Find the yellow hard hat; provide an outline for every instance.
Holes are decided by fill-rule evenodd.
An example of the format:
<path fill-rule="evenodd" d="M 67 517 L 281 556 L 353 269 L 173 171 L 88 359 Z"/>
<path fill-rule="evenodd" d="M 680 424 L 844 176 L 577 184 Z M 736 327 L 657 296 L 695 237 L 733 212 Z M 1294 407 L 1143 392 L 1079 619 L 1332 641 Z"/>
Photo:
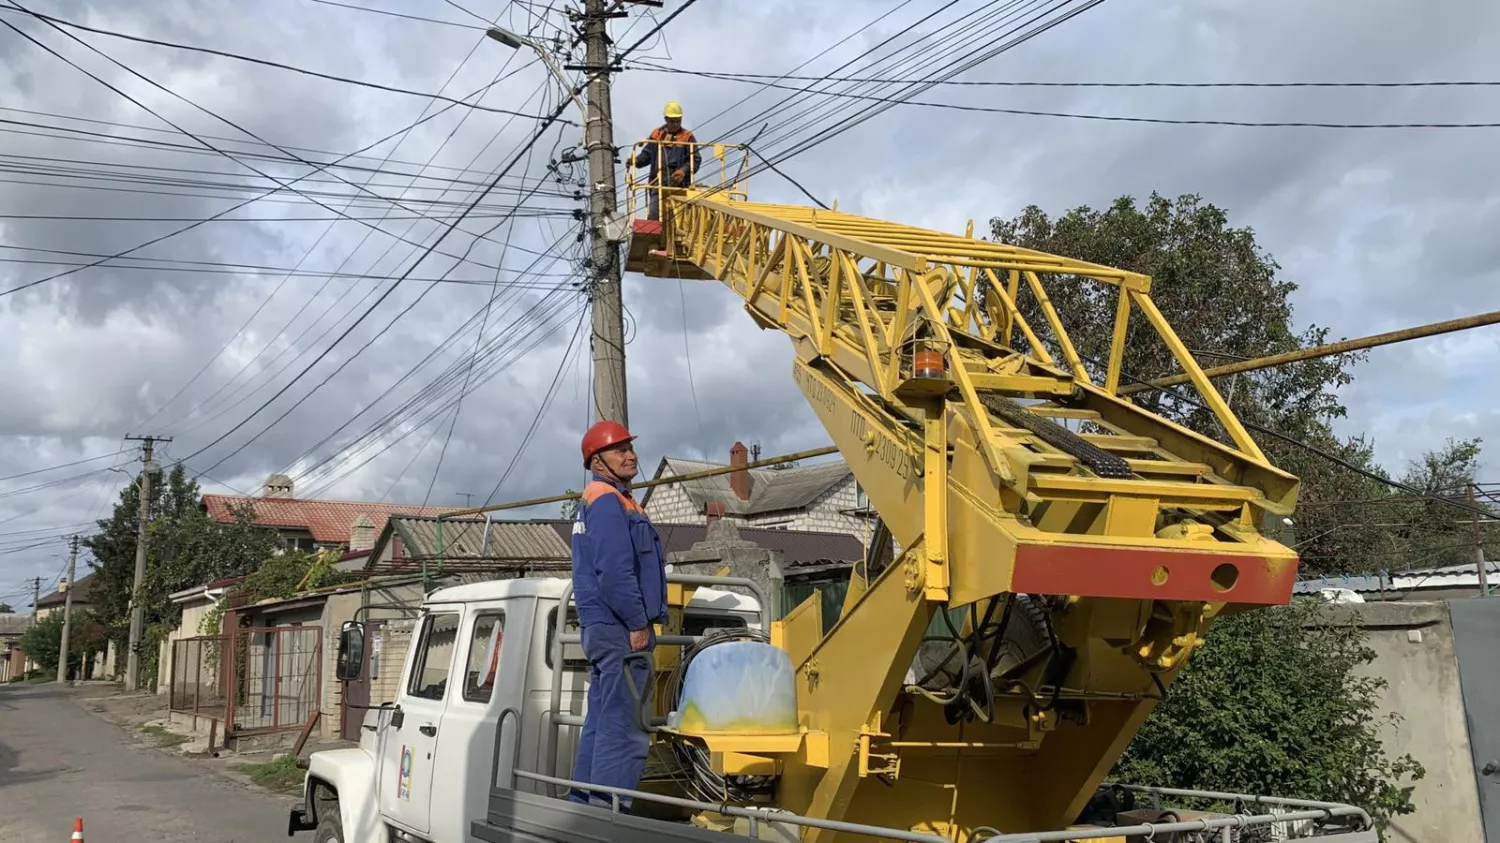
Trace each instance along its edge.
<path fill-rule="evenodd" d="M 679 119 L 683 117 L 683 111 L 681 105 L 675 101 L 670 101 L 666 103 L 664 110 L 664 117 L 669 118 L 675 118 Z"/>

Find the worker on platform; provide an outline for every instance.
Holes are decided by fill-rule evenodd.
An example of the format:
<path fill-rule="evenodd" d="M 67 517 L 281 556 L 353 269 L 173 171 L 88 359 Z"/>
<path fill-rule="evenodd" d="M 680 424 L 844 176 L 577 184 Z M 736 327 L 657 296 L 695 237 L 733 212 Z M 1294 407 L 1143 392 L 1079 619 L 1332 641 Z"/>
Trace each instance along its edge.
<path fill-rule="evenodd" d="M 685 188 L 691 186 L 701 166 L 701 150 L 693 133 L 682 126 L 683 110 L 677 101 L 669 101 L 664 108 L 664 124 L 653 130 L 634 163 L 637 168 L 650 167 L 648 197 L 648 220 L 658 220 L 661 193 L 664 188 Z"/>
<path fill-rule="evenodd" d="M 614 421 L 601 421 L 588 430 L 582 440 L 582 458 L 592 477 L 581 494 L 572 534 L 572 577 L 583 648 L 589 664 L 589 684 L 584 725 L 579 740 L 572 778 L 579 782 L 635 790 L 642 775 L 649 747 L 649 734 L 642 729 L 640 697 L 650 698 L 651 670 L 647 660 L 628 656 L 652 652 L 656 640 L 653 624 L 667 621 L 665 559 L 659 536 L 632 496 L 630 484 L 639 471 L 631 433 Z M 608 794 L 574 791 L 569 797 L 574 802 L 610 805 Z"/>

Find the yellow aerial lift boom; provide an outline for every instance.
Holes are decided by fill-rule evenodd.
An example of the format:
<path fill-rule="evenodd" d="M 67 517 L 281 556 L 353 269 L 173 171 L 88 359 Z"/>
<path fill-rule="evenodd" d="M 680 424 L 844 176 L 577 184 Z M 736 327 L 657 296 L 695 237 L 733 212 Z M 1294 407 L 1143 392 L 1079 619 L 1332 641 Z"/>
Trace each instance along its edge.
<path fill-rule="evenodd" d="M 802 815 L 914 830 L 965 841 L 981 829 L 1065 828 L 1075 820 L 1218 614 L 1289 601 L 1297 565 L 1295 552 L 1260 533 L 1265 516 L 1292 512 L 1299 480 L 1270 464 L 1152 301 L 1147 276 L 975 238 L 950 234 L 829 210 L 750 202 L 746 196 L 744 148 L 713 145 L 722 177 L 714 187 L 660 188 L 627 176 L 632 213 L 646 191 L 661 190 L 660 221 L 633 219 L 626 268 L 657 278 L 715 279 L 738 295 L 757 324 L 786 333 L 795 346 L 794 377 L 901 550 L 893 564 L 857 575 L 840 619 L 825 636 L 815 597 L 774 626 L 771 642 L 787 651 L 794 669 L 800 727 L 794 735 L 695 733 L 685 724 L 663 736 L 704 746 L 723 775 L 775 775 L 774 805 Z M 1232 444 L 1223 444 L 1156 415 L 1121 394 L 1121 367 L 1128 334 L 1151 331 L 1169 350 Z M 1086 365 L 1047 294 L 1054 283 L 1095 284 L 1114 301 L 1115 321 L 1109 359 Z M 807 829 L 804 841 L 833 840 L 832 830 Z"/>

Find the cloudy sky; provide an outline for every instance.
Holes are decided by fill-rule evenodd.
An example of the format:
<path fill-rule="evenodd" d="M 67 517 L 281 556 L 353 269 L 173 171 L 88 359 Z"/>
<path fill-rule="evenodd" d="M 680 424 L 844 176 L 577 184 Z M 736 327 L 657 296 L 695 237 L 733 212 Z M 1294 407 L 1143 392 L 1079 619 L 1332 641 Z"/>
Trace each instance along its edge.
<path fill-rule="evenodd" d="M 0 290 L 30 285 L 0 298 L 0 338 L 8 379 L 0 426 L 0 599 L 16 604 L 30 576 L 54 582 L 66 557 L 63 536 L 107 512 L 136 456 L 125 435 L 171 435 L 166 456 L 185 460 L 207 491 L 257 491 L 269 472 L 293 474 L 299 496 L 458 504 L 546 495 L 579 483 L 575 443 L 589 420 L 587 332 L 575 211 L 582 167 L 547 167 L 580 138 L 573 108 L 524 152 L 560 92 L 533 56 L 483 38 L 485 20 L 552 41 L 566 22 L 563 0 L 20 1 L 29 9 L 92 28 L 253 57 L 331 76 L 468 102 L 377 89 L 238 60 L 45 24 L 0 1 Z M 1337 129 L 1162 125 L 895 106 L 868 120 L 869 100 L 806 96 L 698 73 L 923 77 L 1004 44 L 1023 21 L 1079 2 L 701 0 L 640 46 L 614 88 L 617 143 L 646 134 L 668 98 L 682 101 L 700 139 L 756 140 L 766 154 L 783 156 L 828 127 L 847 128 L 779 165 L 814 194 L 847 210 L 953 232 L 1035 203 L 1052 212 L 1132 194 L 1197 192 L 1249 226 L 1297 285 L 1297 318 L 1348 337 L 1500 308 L 1496 129 Z M 1441 16 L 1410 2 L 1107 1 L 955 77 L 962 80 L 1093 82 L 1391 82 L 1500 79 L 1482 36 L 1500 24 L 1500 6 L 1447 3 Z M 626 278 L 631 417 L 649 467 L 662 453 L 723 459 L 736 438 L 778 453 L 827 443 L 791 380 L 788 343 L 756 328 L 714 284 Z M 914 99 L 1004 109 L 1188 120 L 1347 123 L 1500 123 L 1500 88 L 1239 88 L 941 87 Z M 1500 338 L 1493 328 L 1374 353 L 1347 392 L 1348 431 L 1369 430 L 1391 469 L 1450 436 L 1492 435 L 1500 421 L 1500 390 L 1488 375 Z M 751 185 L 756 200 L 804 202 L 794 187 L 768 172 Z M 655 21 L 641 13 L 613 28 L 622 49 L 648 33 Z M 425 256 L 455 215 L 479 199 L 469 219 Z M 839 87 L 885 97 L 891 86 Z M 84 266 L 148 242 L 125 259 Z"/>

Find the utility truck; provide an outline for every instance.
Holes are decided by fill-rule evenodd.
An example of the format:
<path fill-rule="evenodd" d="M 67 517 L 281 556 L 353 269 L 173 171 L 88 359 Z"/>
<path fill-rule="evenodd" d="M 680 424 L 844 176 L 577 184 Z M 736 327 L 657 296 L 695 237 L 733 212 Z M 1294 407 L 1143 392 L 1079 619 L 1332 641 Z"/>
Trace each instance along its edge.
<path fill-rule="evenodd" d="M 704 160 L 720 162 L 718 185 L 665 188 L 627 175 L 629 216 L 645 191 L 659 191 L 660 220 L 632 219 L 625 267 L 650 278 L 716 280 L 740 298 L 754 322 L 793 341 L 793 377 L 878 515 L 868 558 L 855 568 L 835 623 L 825 625 L 818 595 L 772 619 L 762 594 L 760 629 L 688 629 L 703 588 L 745 588 L 745 581 L 672 579 L 673 620 L 664 629 L 639 722 L 652 733 L 653 762 L 639 790 L 611 794 L 634 801 L 628 812 L 566 802 L 573 739 L 581 722 L 586 672 L 567 650 L 578 638 L 554 620 L 568 605 L 568 583 L 519 580 L 438 591 L 429 597 L 396 703 L 369 713 L 361 749 L 314 754 L 292 830 L 317 828 L 319 840 L 544 843 L 571 841 L 721 841 L 738 837 L 818 843 L 881 840 L 1013 843 L 1072 840 L 1243 841 L 1316 836 L 1333 843 L 1375 843 L 1369 816 L 1355 806 L 1253 795 L 1147 789 L 1105 782 L 1110 770 L 1220 615 L 1288 603 L 1297 569 L 1297 554 L 1261 528 L 1293 513 L 1299 480 L 1271 464 L 1151 299 L 1149 276 L 976 238 L 924 229 L 827 209 L 749 202 L 747 149 L 714 144 Z M 1064 326 L 1084 320 L 1053 302 L 1058 282 L 1114 307 L 1107 342 L 1077 343 Z M 1182 370 L 1151 385 L 1130 374 L 1143 336 Z M 357 628 L 344 641 L 345 668 L 357 671 Z M 1178 423 L 1193 407 L 1215 438 Z M 1141 392 L 1167 388 L 1170 401 L 1138 404 Z M 1161 808 L 1160 798 L 1192 800 L 1195 810 Z M 501 638 L 485 612 L 505 611 Z"/>

